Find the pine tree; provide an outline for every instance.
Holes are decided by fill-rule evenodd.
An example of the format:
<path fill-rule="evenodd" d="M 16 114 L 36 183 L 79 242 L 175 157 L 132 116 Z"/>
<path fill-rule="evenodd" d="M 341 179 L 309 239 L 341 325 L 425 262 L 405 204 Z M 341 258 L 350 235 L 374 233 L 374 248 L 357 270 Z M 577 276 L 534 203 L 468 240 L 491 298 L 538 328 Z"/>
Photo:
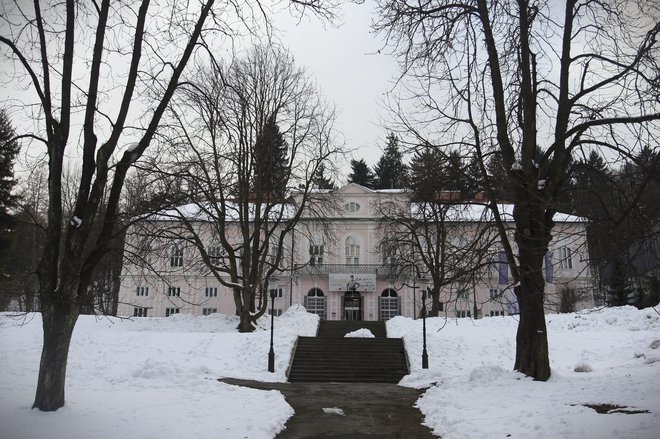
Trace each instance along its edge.
<path fill-rule="evenodd" d="M 367 164 L 364 159 L 356 160 L 352 159 L 350 164 L 351 164 L 352 173 L 349 174 L 348 181 L 350 183 L 356 183 L 368 188 L 373 189 L 375 177 L 373 173 Z"/>
<path fill-rule="evenodd" d="M 403 163 L 403 155 L 399 148 L 399 141 L 395 134 L 390 132 L 387 138 L 387 145 L 382 156 L 377 163 L 374 169 L 376 177 L 376 189 L 397 189 L 407 187 L 409 182 L 408 173 L 408 166 Z"/>
<path fill-rule="evenodd" d="M 330 189 L 332 190 L 336 189 L 336 185 L 334 183 L 331 178 L 327 177 L 325 174 L 325 166 L 320 163 L 314 175 L 312 180 L 313 182 L 313 186 L 318 189 Z"/>
<path fill-rule="evenodd" d="M 426 146 L 421 151 L 417 151 L 412 157 L 410 167 L 410 186 L 416 197 L 421 201 L 430 201 L 436 198 L 438 193 L 444 189 L 444 183 L 441 172 L 438 171 L 442 168 L 443 161 L 442 157 L 438 150 Z"/>
<path fill-rule="evenodd" d="M 258 194 L 265 195 L 271 195 L 277 198 L 284 198 L 286 191 L 286 182 L 288 179 L 288 164 L 287 153 L 288 147 L 286 142 L 276 123 L 276 114 L 272 114 L 266 121 L 263 128 L 254 145 L 254 191 Z"/>
<path fill-rule="evenodd" d="M 16 206 L 17 200 L 17 196 L 13 195 L 12 191 L 16 183 L 14 176 L 14 163 L 19 150 L 18 142 L 14 141 L 15 132 L 5 111 L 0 109 L 0 247 L 6 247 L 8 236 L 14 225 L 14 219 L 10 211 L 11 208 Z"/>

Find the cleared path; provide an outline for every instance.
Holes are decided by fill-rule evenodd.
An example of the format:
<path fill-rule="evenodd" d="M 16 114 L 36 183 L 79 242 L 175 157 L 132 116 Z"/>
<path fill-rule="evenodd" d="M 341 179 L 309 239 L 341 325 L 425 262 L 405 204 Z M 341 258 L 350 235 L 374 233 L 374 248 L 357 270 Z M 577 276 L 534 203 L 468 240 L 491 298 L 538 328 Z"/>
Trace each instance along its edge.
<path fill-rule="evenodd" d="M 287 421 L 286 428 L 276 438 L 281 439 L 290 439 L 313 438 L 323 439 L 338 438 L 346 439 L 379 438 L 423 439 L 435 437 L 428 428 L 422 425 L 423 415 L 413 406 L 423 391 L 384 383 L 266 383 L 253 381 L 230 379 L 220 380 L 230 384 L 266 390 L 274 389 L 280 391 L 295 411 L 294 416 Z"/>

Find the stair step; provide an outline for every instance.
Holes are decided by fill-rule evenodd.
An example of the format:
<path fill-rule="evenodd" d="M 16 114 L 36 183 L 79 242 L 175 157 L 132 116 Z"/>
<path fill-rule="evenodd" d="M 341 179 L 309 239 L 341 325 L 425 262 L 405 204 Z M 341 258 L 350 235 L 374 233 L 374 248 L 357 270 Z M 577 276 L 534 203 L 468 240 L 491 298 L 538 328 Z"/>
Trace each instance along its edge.
<path fill-rule="evenodd" d="M 299 337 L 288 377 L 290 382 L 348 382 L 397 383 L 409 372 L 403 341 L 399 338 L 386 338 L 384 322 L 368 322 L 324 321 L 320 323 L 318 337 Z M 361 338 L 343 337 L 347 333 L 361 328 L 367 328 L 377 337 L 373 338 Z"/>

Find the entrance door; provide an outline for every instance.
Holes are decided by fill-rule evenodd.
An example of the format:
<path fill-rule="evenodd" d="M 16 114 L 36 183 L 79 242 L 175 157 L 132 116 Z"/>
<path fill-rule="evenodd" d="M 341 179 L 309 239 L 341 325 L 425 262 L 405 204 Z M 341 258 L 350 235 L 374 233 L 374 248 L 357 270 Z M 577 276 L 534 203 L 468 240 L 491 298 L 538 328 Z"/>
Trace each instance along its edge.
<path fill-rule="evenodd" d="M 344 320 L 354 321 L 358 321 L 362 320 L 362 297 L 344 297 Z"/>

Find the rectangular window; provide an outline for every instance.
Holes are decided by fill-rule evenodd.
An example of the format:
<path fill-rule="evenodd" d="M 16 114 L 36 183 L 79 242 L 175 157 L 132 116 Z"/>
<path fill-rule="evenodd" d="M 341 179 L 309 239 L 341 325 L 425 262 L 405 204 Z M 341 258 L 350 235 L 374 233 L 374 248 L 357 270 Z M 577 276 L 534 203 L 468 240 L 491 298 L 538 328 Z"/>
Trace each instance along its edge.
<path fill-rule="evenodd" d="M 320 245 L 310 244 L 309 252 L 310 260 L 310 266 L 322 265 L 324 260 L 324 245 Z"/>
<path fill-rule="evenodd" d="M 180 312 L 180 308 L 166 308 L 166 317 L 168 317 L 175 314 L 179 314 Z"/>
<path fill-rule="evenodd" d="M 218 246 L 209 246 L 207 250 L 207 253 L 212 264 L 217 266 L 219 265 L 223 265 L 224 258 L 223 255 L 224 255 L 222 247 Z"/>
<path fill-rule="evenodd" d="M 468 299 L 469 297 L 469 291 L 465 289 L 459 289 L 457 290 L 453 289 L 452 292 L 455 297 L 459 299 Z"/>
<path fill-rule="evenodd" d="M 283 296 L 283 292 L 282 288 L 276 288 L 274 289 L 270 289 L 269 292 L 269 297 L 274 291 L 275 293 L 275 297 L 282 298 Z"/>
<path fill-rule="evenodd" d="M 147 317 L 148 311 L 149 310 L 145 307 L 134 307 L 134 317 Z"/>
<path fill-rule="evenodd" d="M 136 291 L 136 295 L 139 296 L 148 296 L 149 291 L 149 287 L 142 286 L 138 286 Z"/>
<path fill-rule="evenodd" d="M 505 316 L 505 312 L 502 310 L 499 310 L 495 311 L 490 311 L 489 315 L 490 317 L 497 316 Z"/>
<path fill-rule="evenodd" d="M 210 315 L 211 314 L 217 313 L 217 308 L 203 308 L 203 315 L 206 316 Z"/>
<path fill-rule="evenodd" d="M 169 288 L 168 286 L 168 291 L 167 293 L 168 297 L 180 297 L 180 287 L 170 286 Z"/>
<path fill-rule="evenodd" d="M 173 245 L 170 260 L 170 266 L 173 267 L 183 267 L 183 249 L 176 245 Z"/>
<path fill-rule="evenodd" d="M 471 317 L 471 313 L 470 311 L 462 310 L 457 310 L 456 313 L 456 317 L 459 318 L 467 318 Z"/>
<path fill-rule="evenodd" d="M 278 317 L 282 315 L 282 309 L 274 309 L 274 314 L 277 318 Z M 273 310 L 272 309 L 268 309 L 268 315 L 272 315 L 273 314 Z"/>
<path fill-rule="evenodd" d="M 490 288 L 489 291 L 489 295 L 490 299 L 494 299 L 499 297 L 500 295 L 500 290 L 497 288 Z"/>
<path fill-rule="evenodd" d="M 439 302 L 439 306 L 438 310 L 440 311 L 444 311 L 444 304 L 443 302 Z"/>
<path fill-rule="evenodd" d="M 217 287 L 206 287 L 205 290 L 205 297 L 217 297 Z"/>
<path fill-rule="evenodd" d="M 559 264 L 560 268 L 565 269 L 572 269 L 572 255 L 571 248 L 569 247 L 562 247 L 558 250 L 560 250 L 560 259 Z"/>

